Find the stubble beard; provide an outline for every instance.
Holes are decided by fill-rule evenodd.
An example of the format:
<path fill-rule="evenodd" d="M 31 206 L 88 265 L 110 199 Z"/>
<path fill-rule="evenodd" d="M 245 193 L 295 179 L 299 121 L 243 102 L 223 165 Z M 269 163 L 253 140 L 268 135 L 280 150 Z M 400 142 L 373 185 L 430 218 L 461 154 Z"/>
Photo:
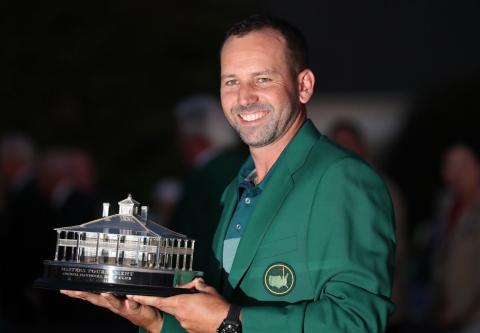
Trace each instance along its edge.
<path fill-rule="evenodd" d="M 269 104 L 255 104 L 248 107 L 238 107 L 234 108 L 232 113 L 234 117 L 238 117 L 238 113 L 247 109 L 250 110 L 261 109 L 270 111 L 265 117 L 272 117 L 266 124 L 257 127 L 249 128 L 243 127 L 233 120 L 231 124 L 234 129 L 239 135 L 243 142 L 252 148 L 257 148 L 264 147 L 273 143 L 284 135 L 292 125 L 299 113 L 300 107 L 300 103 L 293 103 L 291 100 L 290 104 L 285 106 L 285 108 L 290 110 L 285 110 L 285 118 L 280 113 L 277 117 L 275 112 L 281 112 L 276 110 Z"/>
<path fill-rule="evenodd" d="M 272 121 L 263 126 L 259 128 L 245 129 L 237 125 L 235 129 L 239 134 L 243 142 L 249 146 L 254 148 L 258 148 L 266 146 L 275 141 L 279 134 L 278 120 Z"/>

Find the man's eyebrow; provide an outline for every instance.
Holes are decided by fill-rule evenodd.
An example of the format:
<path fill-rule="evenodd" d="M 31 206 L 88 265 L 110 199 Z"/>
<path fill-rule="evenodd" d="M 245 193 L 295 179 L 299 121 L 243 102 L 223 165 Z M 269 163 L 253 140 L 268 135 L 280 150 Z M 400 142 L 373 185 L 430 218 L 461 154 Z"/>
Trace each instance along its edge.
<path fill-rule="evenodd" d="M 224 74 L 226 75 L 221 75 L 221 79 L 233 78 L 237 77 L 235 75 L 231 74 Z"/>
<path fill-rule="evenodd" d="M 263 70 L 265 71 L 255 72 L 250 75 L 254 76 L 265 75 L 270 75 L 275 73 L 275 71 L 269 70 Z"/>
<path fill-rule="evenodd" d="M 271 75 L 277 73 L 276 71 L 272 70 L 263 70 L 261 71 L 250 73 L 250 76 L 256 76 L 267 75 Z M 237 76 L 233 74 L 225 74 L 221 76 L 222 81 L 223 79 L 236 78 Z"/>

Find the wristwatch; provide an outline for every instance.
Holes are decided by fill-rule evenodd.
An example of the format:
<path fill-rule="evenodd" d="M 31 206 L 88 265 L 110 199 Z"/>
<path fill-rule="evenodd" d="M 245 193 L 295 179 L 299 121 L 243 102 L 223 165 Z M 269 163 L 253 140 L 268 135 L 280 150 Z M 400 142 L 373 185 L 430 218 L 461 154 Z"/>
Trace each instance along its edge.
<path fill-rule="evenodd" d="M 239 318 L 241 309 L 241 307 L 235 304 L 231 304 L 227 316 L 223 321 L 219 327 L 217 329 L 217 333 L 241 333 L 242 331 L 242 326 L 241 322 Z"/>

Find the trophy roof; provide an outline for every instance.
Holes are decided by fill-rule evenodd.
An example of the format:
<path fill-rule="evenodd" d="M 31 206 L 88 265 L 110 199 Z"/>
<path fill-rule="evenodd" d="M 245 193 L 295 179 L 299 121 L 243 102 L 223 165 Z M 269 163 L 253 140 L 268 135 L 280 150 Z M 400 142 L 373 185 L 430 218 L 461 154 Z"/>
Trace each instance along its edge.
<path fill-rule="evenodd" d="M 182 234 L 173 231 L 150 220 L 144 221 L 139 216 L 116 214 L 75 226 L 54 228 L 59 231 L 89 232 L 128 235 L 133 235 L 155 237 L 162 237 L 167 238 L 171 237 L 176 238 L 186 238 L 186 236 Z"/>
<path fill-rule="evenodd" d="M 140 203 L 132 198 L 131 193 L 130 195 L 129 193 L 127 198 L 123 200 L 118 202 L 119 206 L 120 204 L 135 205 L 139 205 Z"/>

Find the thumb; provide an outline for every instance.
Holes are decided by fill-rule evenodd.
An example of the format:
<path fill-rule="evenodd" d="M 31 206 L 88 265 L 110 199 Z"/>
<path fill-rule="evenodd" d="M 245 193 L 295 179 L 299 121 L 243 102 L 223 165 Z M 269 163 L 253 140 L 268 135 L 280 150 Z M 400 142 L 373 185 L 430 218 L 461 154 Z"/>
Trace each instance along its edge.
<path fill-rule="evenodd" d="M 218 293 L 215 288 L 206 284 L 203 280 L 204 279 L 199 279 L 196 281 L 194 281 L 194 287 L 197 291 L 213 295 L 218 295 Z"/>
<path fill-rule="evenodd" d="M 176 287 L 179 288 L 190 289 L 194 288 L 197 289 L 197 286 L 200 284 L 205 284 L 204 279 L 200 277 L 201 278 L 196 278 L 189 282 L 184 284 L 177 285 Z"/>

